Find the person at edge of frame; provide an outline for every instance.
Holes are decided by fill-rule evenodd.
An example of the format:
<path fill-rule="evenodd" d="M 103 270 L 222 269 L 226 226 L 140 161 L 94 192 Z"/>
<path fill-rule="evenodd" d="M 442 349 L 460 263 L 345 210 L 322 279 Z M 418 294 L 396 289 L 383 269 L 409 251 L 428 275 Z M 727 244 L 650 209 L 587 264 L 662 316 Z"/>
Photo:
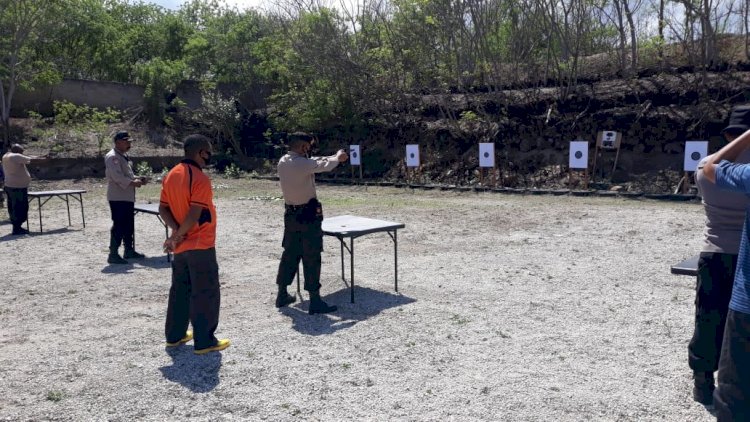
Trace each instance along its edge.
<path fill-rule="evenodd" d="M 209 139 L 202 135 L 194 134 L 186 137 L 183 144 L 185 158 L 163 178 L 160 197 L 159 214 L 172 233 L 164 244 L 164 251 L 173 253 L 171 286 L 169 294 L 165 327 L 166 347 L 176 347 L 194 339 L 194 353 L 200 355 L 225 349 L 231 345 L 230 339 L 217 339 L 214 334 L 218 326 L 220 307 L 220 295 L 219 272 L 215 246 L 217 219 L 210 179 L 202 170 L 209 165 L 212 154 L 212 147 Z M 190 322 L 194 331 L 187 330 Z"/>
<path fill-rule="evenodd" d="M 27 167 L 28 164 L 37 163 L 48 160 L 47 156 L 40 157 L 36 156 L 29 156 L 24 154 L 24 148 L 19 144 L 14 144 L 7 153 L 2 156 L 2 166 L 4 177 L 4 191 L 8 198 L 8 211 L 12 226 L 12 235 L 24 235 L 29 232 L 21 226 L 27 221 L 29 205 L 28 198 L 28 188 L 31 181 L 31 177 Z"/>
<path fill-rule="evenodd" d="M 128 264 L 127 259 L 141 259 L 146 257 L 134 250 L 134 238 L 135 218 L 134 214 L 135 190 L 147 183 L 147 179 L 136 177 L 133 171 L 132 162 L 127 154 L 132 145 L 132 139 L 126 131 L 120 131 L 115 134 L 113 147 L 105 156 L 105 175 L 107 179 L 107 198 L 111 212 L 112 226 L 110 232 L 110 238 L 109 253 L 107 261 L 110 264 Z M 124 242 L 124 256 L 120 256 L 118 250 Z"/>
<path fill-rule="evenodd" d="M 704 243 L 699 257 L 696 287 L 694 332 L 688 347 L 688 363 L 693 373 L 693 400 L 707 406 L 712 406 L 715 387 L 714 373 L 718 368 L 724 330 L 732 288 L 746 210 L 750 205 L 750 197 L 744 194 L 723 190 L 706 178 L 703 171 L 704 164 L 713 157 L 709 156 L 700 161 L 695 177 L 702 200 L 706 217 Z M 730 114 L 729 125 L 721 131 L 728 143 L 732 141 L 750 128 L 750 106 L 740 106 L 734 108 Z M 737 158 L 736 163 L 750 163 L 750 150 L 745 150 Z"/>
<path fill-rule="evenodd" d="M 722 422 L 750 420 L 750 236 L 750 224 L 749 215 L 746 210 L 745 221 L 741 237 L 738 259 L 726 321 L 719 360 L 717 385 L 714 394 L 714 410 L 718 421 Z M 735 162 L 742 152 L 750 148 L 750 130 L 748 130 L 707 159 L 702 171 L 706 178 L 721 188 L 750 195 L 750 164 L 740 164 Z"/>
<path fill-rule="evenodd" d="M 316 199 L 315 174 L 330 171 L 348 159 L 348 155 L 342 148 L 335 155 L 324 157 L 308 157 L 314 143 L 314 138 L 309 133 L 295 132 L 288 136 L 287 141 L 288 153 L 281 158 L 277 166 L 279 181 L 285 203 L 283 249 L 276 280 L 278 291 L 275 303 L 276 307 L 280 308 L 295 302 L 296 298 L 287 292 L 287 287 L 291 285 L 299 267 L 299 261 L 302 260 L 304 275 L 304 288 L 310 294 L 309 314 L 328 313 L 337 311 L 337 307 L 324 302 L 320 295 L 321 254 L 323 245 L 322 232 L 323 211 L 321 203 Z"/>

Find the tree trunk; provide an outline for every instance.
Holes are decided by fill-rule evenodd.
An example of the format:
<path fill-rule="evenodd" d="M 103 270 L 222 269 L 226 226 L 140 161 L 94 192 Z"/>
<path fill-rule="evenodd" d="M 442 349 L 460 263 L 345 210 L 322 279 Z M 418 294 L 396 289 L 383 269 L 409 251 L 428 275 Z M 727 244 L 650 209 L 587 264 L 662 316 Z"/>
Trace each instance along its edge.
<path fill-rule="evenodd" d="M 9 81 L 10 85 L 6 96 L 5 88 L 2 82 L 0 80 L 0 123 L 2 123 L 3 132 L 2 133 L 2 138 L 4 150 L 8 149 L 10 145 L 10 129 L 9 125 L 10 111 L 13 90 L 13 83 L 12 79 Z"/>
<path fill-rule="evenodd" d="M 630 33 L 631 43 L 630 50 L 631 48 L 631 68 L 635 73 L 637 70 L 638 61 L 637 46 L 637 36 L 635 22 L 634 24 L 633 12 L 630 8 L 628 0 L 624 0 L 623 3 L 624 9 L 628 24 Z"/>
<path fill-rule="evenodd" d="M 702 64 L 709 69 L 716 61 L 716 38 L 714 29 L 711 23 L 711 15 L 710 0 L 703 0 L 702 3 L 701 24 L 702 28 L 702 46 L 704 63 Z"/>
<path fill-rule="evenodd" d="M 666 0 L 659 0 L 658 20 L 658 36 L 659 40 L 658 51 L 658 55 L 661 67 L 665 69 L 664 47 L 665 43 L 664 30 L 666 25 L 665 20 L 665 6 Z"/>
<path fill-rule="evenodd" d="M 627 65 L 627 55 L 626 51 L 627 43 L 627 38 L 623 18 L 623 14 L 621 0 L 616 0 L 612 3 L 615 9 L 617 20 L 617 27 L 619 38 L 619 45 L 618 54 L 620 61 L 620 70 L 625 76 Z"/>

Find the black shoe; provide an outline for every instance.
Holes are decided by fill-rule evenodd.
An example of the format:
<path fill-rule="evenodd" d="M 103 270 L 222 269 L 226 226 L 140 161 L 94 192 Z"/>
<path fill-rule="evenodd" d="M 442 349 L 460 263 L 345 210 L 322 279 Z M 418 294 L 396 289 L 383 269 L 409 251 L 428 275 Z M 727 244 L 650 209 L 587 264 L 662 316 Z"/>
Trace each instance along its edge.
<path fill-rule="evenodd" d="M 129 249 L 124 252 L 123 258 L 128 259 L 144 259 L 146 255 L 136 252 L 134 249 L 132 250 Z"/>
<path fill-rule="evenodd" d="M 21 227 L 17 228 L 14 228 L 12 231 L 12 235 L 24 235 L 29 234 L 29 231 Z"/>
<path fill-rule="evenodd" d="M 705 406 L 713 406 L 713 393 L 715 389 L 713 372 L 695 372 L 694 375 L 693 399 L 697 402 L 702 404 Z"/>
<path fill-rule="evenodd" d="M 296 297 L 289 294 L 285 292 L 282 294 L 277 295 L 276 301 L 275 302 L 275 306 L 278 308 L 284 307 L 292 303 L 296 302 Z"/>
<path fill-rule="evenodd" d="M 333 305 L 327 305 L 324 301 L 320 300 L 311 300 L 308 311 L 310 315 L 317 314 L 322 314 L 329 313 L 337 311 L 337 306 Z"/>
<path fill-rule="evenodd" d="M 128 264 L 128 261 L 124 259 L 117 254 L 113 254 L 109 254 L 107 261 L 110 264 Z"/>

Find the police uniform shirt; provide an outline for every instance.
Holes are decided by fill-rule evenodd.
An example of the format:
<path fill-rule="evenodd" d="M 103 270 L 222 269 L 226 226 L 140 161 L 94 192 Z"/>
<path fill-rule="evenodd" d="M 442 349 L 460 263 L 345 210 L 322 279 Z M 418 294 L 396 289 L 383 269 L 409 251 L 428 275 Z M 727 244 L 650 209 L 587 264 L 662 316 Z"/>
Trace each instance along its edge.
<path fill-rule="evenodd" d="M 31 163 L 31 157 L 19 153 L 7 152 L 2 158 L 2 165 L 5 176 L 5 186 L 11 188 L 18 188 L 16 189 L 28 188 L 31 178 L 27 165 Z"/>
<path fill-rule="evenodd" d="M 105 155 L 105 174 L 108 182 L 107 191 L 107 201 L 124 201 L 135 202 L 135 187 L 130 184 L 135 178 L 132 167 L 132 163 L 128 157 L 113 148 Z"/>
<path fill-rule="evenodd" d="M 289 205 L 303 205 L 308 203 L 312 198 L 316 197 L 316 193 L 314 177 L 315 173 L 327 172 L 332 170 L 338 166 L 339 162 L 335 156 L 309 158 L 292 151 L 290 151 L 280 159 L 277 167 L 280 184 L 285 203 Z"/>

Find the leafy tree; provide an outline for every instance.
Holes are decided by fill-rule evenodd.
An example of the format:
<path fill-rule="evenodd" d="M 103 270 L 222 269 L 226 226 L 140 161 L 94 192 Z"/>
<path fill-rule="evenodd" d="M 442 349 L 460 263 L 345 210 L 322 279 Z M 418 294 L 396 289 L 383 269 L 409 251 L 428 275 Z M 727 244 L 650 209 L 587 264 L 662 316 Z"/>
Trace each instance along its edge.
<path fill-rule="evenodd" d="M 0 122 L 3 128 L 3 139 L 6 149 L 11 141 L 9 135 L 10 113 L 13 99 L 18 87 L 29 88 L 34 85 L 52 83 L 59 80 L 59 74 L 54 67 L 49 54 L 56 37 L 59 23 L 58 16 L 64 4 L 59 0 L 49 0 L 41 2 L 33 0 L 0 0 Z"/>

